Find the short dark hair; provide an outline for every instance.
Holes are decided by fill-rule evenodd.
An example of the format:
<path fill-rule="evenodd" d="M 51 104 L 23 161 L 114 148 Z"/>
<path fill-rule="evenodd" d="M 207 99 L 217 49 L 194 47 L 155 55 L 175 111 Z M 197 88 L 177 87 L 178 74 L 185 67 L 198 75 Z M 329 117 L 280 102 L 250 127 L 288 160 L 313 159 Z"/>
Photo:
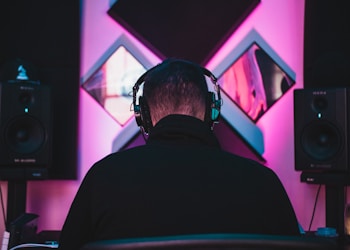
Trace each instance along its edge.
<path fill-rule="evenodd" d="M 205 76 L 202 67 L 194 63 L 185 60 L 173 58 L 170 58 L 165 60 L 150 70 L 145 77 L 144 82 L 143 95 L 149 107 L 152 120 L 155 123 L 165 116 L 172 114 L 183 114 L 193 116 L 203 120 L 206 109 L 206 101 L 208 92 L 208 88 Z"/>

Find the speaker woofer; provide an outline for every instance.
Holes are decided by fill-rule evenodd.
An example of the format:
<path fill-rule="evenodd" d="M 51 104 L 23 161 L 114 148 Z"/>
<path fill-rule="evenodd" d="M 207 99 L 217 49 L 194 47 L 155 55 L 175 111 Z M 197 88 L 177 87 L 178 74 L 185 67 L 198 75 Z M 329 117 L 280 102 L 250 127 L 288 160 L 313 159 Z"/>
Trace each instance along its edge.
<path fill-rule="evenodd" d="M 337 153 L 341 150 L 342 140 L 341 135 L 336 126 L 331 123 L 327 121 L 313 121 L 307 126 L 305 128 L 301 136 L 301 142 L 303 149 L 308 156 L 315 160 L 322 161 L 327 161 L 332 159 L 336 157 Z"/>
<path fill-rule="evenodd" d="M 29 154 L 37 152 L 44 144 L 46 139 L 45 130 L 40 121 L 28 115 L 23 115 L 11 120 L 7 125 L 5 131 L 5 142 L 12 151 L 16 153 L 25 154 Z"/>

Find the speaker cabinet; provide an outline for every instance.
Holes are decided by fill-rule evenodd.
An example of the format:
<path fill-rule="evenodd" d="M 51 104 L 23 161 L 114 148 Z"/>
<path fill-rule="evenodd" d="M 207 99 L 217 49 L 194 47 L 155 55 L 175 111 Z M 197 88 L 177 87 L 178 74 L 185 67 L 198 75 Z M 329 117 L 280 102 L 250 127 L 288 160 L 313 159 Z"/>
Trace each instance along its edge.
<path fill-rule="evenodd" d="M 349 105 L 350 91 L 346 88 L 328 88 L 326 89 L 298 89 L 294 90 L 294 131 L 295 153 L 295 170 L 308 171 L 333 172 L 344 172 L 348 171 L 349 165 L 349 140 L 348 142 L 349 126 L 348 120 L 349 112 Z"/>
<path fill-rule="evenodd" d="M 45 178 L 47 174 L 47 170 L 50 165 L 52 152 L 52 143 L 51 92 L 49 86 L 29 83 L 19 81 L 12 83 L 6 82 L 0 84 L 0 149 L 0 179 L 6 180 L 15 179 L 40 179 Z"/>

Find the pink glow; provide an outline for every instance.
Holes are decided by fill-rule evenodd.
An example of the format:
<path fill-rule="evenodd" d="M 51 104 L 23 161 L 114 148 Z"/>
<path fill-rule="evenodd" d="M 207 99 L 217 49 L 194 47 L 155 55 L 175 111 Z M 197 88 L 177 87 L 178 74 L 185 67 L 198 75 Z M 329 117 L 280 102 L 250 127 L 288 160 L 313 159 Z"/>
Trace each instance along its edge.
<path fill-rule="evenodd" d="M 85 91 L 81 91 L 81 100 L 79 156 L 79 173 L 80 179 L 76 181 L 57 182 L 53 181 L 29 183 L 27 207 L 28 212 L 32 212 L 40 214 L 39 230 L 60 230 L 71 202 L 80 183 L 82 177 L 94 162 L 112 151 L 113 140 L 120 131 L 121 127 L 112 120 Z M 209 70 L 215 68 L 225 57 L 246 35 L 253 28 L 258 31 L 267 42 L 289 66 L 296 74 L 296 87 L 303 87 L 303 38 L 304 0 L 261 0 L 260 4 L 241 26 L 229 39 L 206 66 Z M 303 227 L 307 229 L 311 216 L 316 191 L 316 187 L 299 182 L 299 173 L 294 171 L 293 112 L 292 89 L 287 94 L 262 117 L 257 124 L 264 136 L 265 150 L 263 156 L 267 161 L 267 165 L 277 173 L 286 189 L 296 211 L 298 219 Z M 110 0 L 100 0 L 98 1 L 84 1 L 82 40 L 81 77 L 85 76 L 101 56 L 122 33 L 127 33 L 106 14 Z M 324 194 L 322 193 L 314 220 L 313 229 L 324 225 Z M 130 37 L 149 57 L 152 62 L 156 63 L 160 60 L 150 52 L 132 37 Z"/>
<path fill-rule="evenodd" d="M 282 59 L 296 74 L 296 83 L 294 88 L 302 88 L 303 84 L 303 51 L 304 5 L 304 1 L 293 1 L 263 0 L 255 10 L 241 26 L 235 32 L 207 65 L 209 69 L 215 68 L 239 43 L 249 32 L 251 29 L 255 29 L 272 48 Z M 292 89 L 260 119 L 257 124 L 264 134 L 265 150 L 263 156 L 267 161 L 267 166 L 273 169 L 279 176 L 286 189 L 296 211 L 298 219 L 303 227 L 307 229 L 311 216 L 316 190 L 314 186 L 301 183 L 299 179 L 300 173 L 294 171 L 293 104 L 293 89 Z M 317 212 L 312 229 L 323 226 L 325 222 L 324 199 L 321 193 Z"/>

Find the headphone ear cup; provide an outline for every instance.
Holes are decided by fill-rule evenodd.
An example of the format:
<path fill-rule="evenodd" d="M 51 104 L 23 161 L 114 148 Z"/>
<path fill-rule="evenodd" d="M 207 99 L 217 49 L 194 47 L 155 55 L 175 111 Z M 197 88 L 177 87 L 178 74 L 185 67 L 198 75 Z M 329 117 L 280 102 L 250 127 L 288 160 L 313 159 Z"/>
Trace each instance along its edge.
<path fill-rule="evenodd" d="M 222 104 L 219 104 L 219 101 L 215 100 L 214 105 L 211 110 L 211 118 L 213 122 L 217 122 L 219 120 L 220 114 L 220 105 Z"/>
<path fill-rule="evenodd" d="M 218 121 L 220 116 L 220 114 L 221 102 L 215 98 L 215 93 L 213 92 L 208 92 L 207 99 L 207 104 L 205 117 L 205 121 L 212 127 L 213 123 Z"/>
<path fill-rule="evenodd" d="M 145 133 L 148 134 L 151 129 L 153 126 L 150 114 L 149 107 L 144 97 L 142 96 L 139 97 L 140 116 L 141 121 L 138 125 L 142 127 Z"/>
<path fill-rule="evenodd" d="M 139 127 L 142 126 L 143 122 L 142 121 L 140 106 L 141 105 L 134 105 L 134 109 L 133 107 L 136 122 Z"/>

